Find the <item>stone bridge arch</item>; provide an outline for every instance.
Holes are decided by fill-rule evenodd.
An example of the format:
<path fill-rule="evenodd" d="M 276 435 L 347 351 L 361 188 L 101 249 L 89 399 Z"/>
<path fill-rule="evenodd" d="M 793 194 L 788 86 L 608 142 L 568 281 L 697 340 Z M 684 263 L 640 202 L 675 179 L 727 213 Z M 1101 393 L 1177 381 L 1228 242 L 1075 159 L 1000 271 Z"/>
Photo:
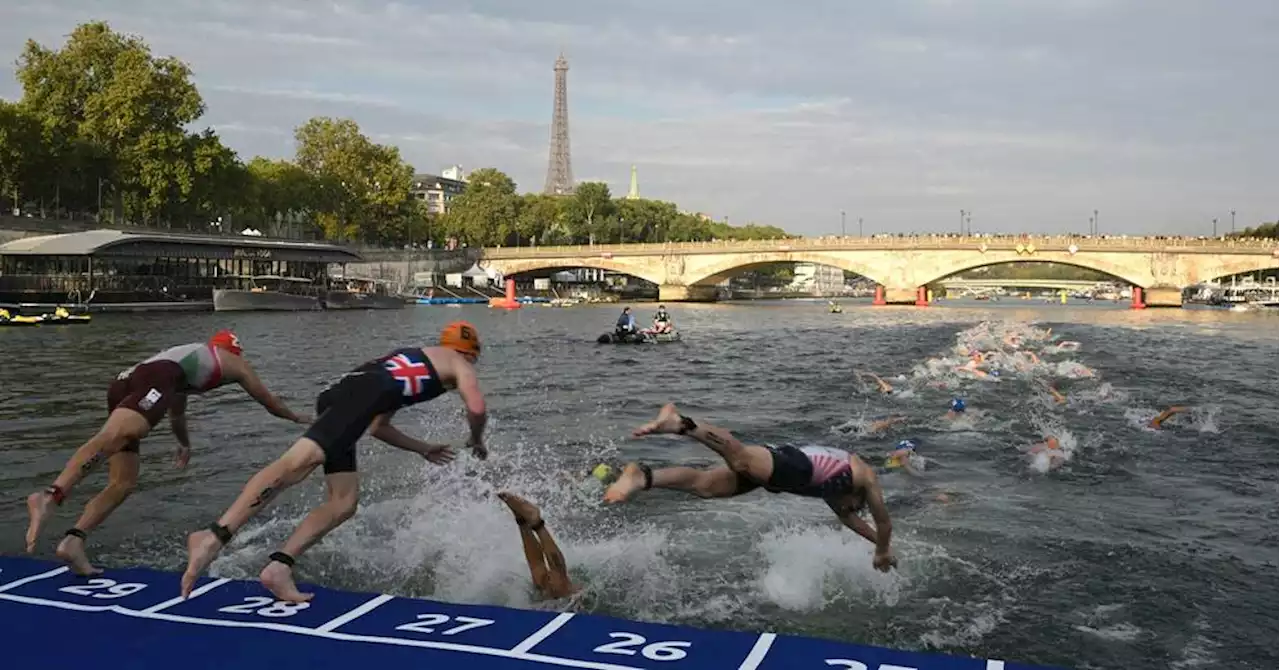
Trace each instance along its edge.
<path fill-rule="evenodd" d="M 685 257 L 684 280 L 689 286 L 708 286 L 717 284 L 736 274 L 764 266 L 780 263 L 811 263 L 833 267 L 865 277 L 879 283 L 883 283 L 880 270 L 874 265 L 837 252 L 776 251 L 741 254 L 728 257 L 712 256 L 709 261 L 700 263 L 695 256 Z"/>
<path fill-rule="evenodd" d="M 1207 262 L 1199 266 L 1196 274 L 1191 284 L 1218 279 L 1233 275 L 1264 270 L 1274 270 L 1280 268 L 1280 250 L 1276 251 L 1271 259 L 1250 255 L 1227 256 L 1215 257 L 1211 262 Z"/>
<path fill-rule="evenodd" d="M 549 269 L 554 270 L 592 268 L 621 273 L 639 278 L 652 283 L 661 285 L 663 277 L 656 275 L 639 263 L 628 263 L 625 257 L 619 258 L 589 257 L 575 258 L 565 257 L 563 258 L 544 258 L 521 260 L 507 260 L 503 259 L 483 260 L 478 264 L 483 268 L 496 270 L 506 276 Z"/>
<path fill-rule="evenodd" d="M 1026 254 L 1020 254 L 1015 251 L 991 251 L 976 255 L 971 253 L 947 258 L 933 267 L 917 271 L 915 278 L 918 286 L 923 286 L 960 273 L 975 269 L 1018 262 L 1032 262 L 1058 264 L 1097 271 L 1133 285 L 1146 288 L 1155 283 L 1156 278 L 1149 268 L 1140 268 L 1096 254 L 1062 252 Z"/>

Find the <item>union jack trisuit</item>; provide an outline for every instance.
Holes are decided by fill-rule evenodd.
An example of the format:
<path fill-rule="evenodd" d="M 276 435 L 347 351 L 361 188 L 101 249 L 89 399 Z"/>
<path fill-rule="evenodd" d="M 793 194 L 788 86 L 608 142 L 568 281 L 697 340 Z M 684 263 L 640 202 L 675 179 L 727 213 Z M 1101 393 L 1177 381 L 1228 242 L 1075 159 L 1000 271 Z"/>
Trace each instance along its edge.
<path fill-rule="evenodd" d="M 321 446 L 325 455 L 324 470 L 326 474 L 357 471 L 355 444 L 376 416 L 436 398 L 447 391 L 428 356 L 420 348 L 402 348 L 360 365 L 325 389 L 317 398 L 316 419 L 304 436 Z"/>

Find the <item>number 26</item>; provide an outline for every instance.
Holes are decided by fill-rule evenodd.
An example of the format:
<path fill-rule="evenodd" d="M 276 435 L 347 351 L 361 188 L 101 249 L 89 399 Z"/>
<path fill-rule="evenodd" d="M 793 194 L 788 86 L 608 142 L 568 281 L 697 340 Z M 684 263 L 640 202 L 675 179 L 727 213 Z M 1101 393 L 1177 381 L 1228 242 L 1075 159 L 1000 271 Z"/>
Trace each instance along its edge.
<path fill-rule="evenodd" d="M 610 638 L 622 640 L 597 646 L 593 651 L 597 653 L 607 653 L 633 656 L 636 652 L 633 646 L 646 645 L 640 651 L 641 655 L 650 660 L 659 661 L 673 661 L 685 658 L 688 653 L 682 649 L 691 647 L 693 643 L 685 641 L 663 641 L 655 642 L 645 645 L 646 638 L 636 634 L 624 632 L 614 632 L 609 634 Z"/>

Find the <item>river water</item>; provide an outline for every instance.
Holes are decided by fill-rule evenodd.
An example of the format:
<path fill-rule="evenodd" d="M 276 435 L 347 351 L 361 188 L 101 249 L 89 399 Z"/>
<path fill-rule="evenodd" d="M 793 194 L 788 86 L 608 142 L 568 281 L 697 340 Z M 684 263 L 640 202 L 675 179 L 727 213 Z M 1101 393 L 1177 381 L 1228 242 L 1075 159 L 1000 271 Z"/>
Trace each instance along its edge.
<path fill-rule="evenodd" d="M 850 304 L 843 314 L 828 314 L 820 302 L 673 305 L 684 342 L 646 347 L 597 346 L 593 339 L 614 321 L 616 307 L 528 308 L 510 314 L 480 307 L 424 307 L 365 313 L 103 315 L 86 327 L 0 330 L 0 554 L 21 552 L 25 494 L 46 485 L 103 418 L 106 385 L 118 371 L 168 345 L 207 338 L 218 327 L 234 327 L 264 381 L 298 411 L 310 411 L 316 393 L 344 370 L 393 347 L 430 342 L 449 319 L 466 318 L 478 326 L 487 345 L 479 371 L 491 405 L 490 460 L 480 464 L 466 457 L 443 469 L 368 439 L 361 445 L 361 512 L 299 562 L 300 578 L 336 587 L 512 606 L 533 606 L 515 524 L 488 492 L 509 487 L 541 505 L 577 579 L 588 586 L 582 609 L 632 618 L 747 630 L 767 629 L 882 645 L 1084 668 L 1277 667 L 1277 321 L 1275 315 L 1200 310 L 1130 311 L 1122 306 L 1019 303 L 955 303 L 923 309 Z M 731 500 L 705 501 L 672 492 L 647 492 L 621 508 L 600 505 L 600 484 L 579 474 L 594 464 L 641 458 L 655 464 L 714 464 L 709 450 L 674 438 L 625 439 L 668 400 L 751 441 L 825 443 L 875 457 L 904 437 L 918 440 L 927 471 L 920 480 L 895 472 L 883 474 L 900 568 L 887 576 L 871 569 L 871 546 L 840 526 L 820 501 L 758 492 Z M 217 517 L 252 473 L 292 443 L 298 427 L 271 417 L 238 390 L 219 390 L 189 404 L 195 453 L 186 472 L 171 468 L 173 439 L 164 425 L 145 442 L 139 491 L 91 538 L 92 558 L 107 564 L 182 569 L 185 534 Z M 321 476 L 288 492 L 241 533 L 213 566 L 213 574 L 250 579 L 322 491 Z M 396 417 L 403 430 L 430 439 L 461 441 L 466 434 L 459 401 L 451 395 Z M 42 556 L 106 478 L 98 472 L 76 490 L 40 543 Z M 954 370 L 969 349 L 1006 350 L 1001 377 L 985 381 Z M 1045 434 L 1058 437 L 1070 461 L 1052 472 L 1023 452 Z M 1192 408 L 1155 431 L 1145 425 L 1159 410 L 1177 403 Z M 873 370 L 896 388 L 888 397 L 853 373 Z M 893 415 L 908 417 L 882 434 L 867 434 L 869 421 Z M 952 396 L 964 397 L 970 410 L 957 422 L 943 417 Z M 1055 404 L 1042 388 L 1049 379 L 1068 397 Z M 1010 352 L 1011 334 L 1041 362 Z"/>

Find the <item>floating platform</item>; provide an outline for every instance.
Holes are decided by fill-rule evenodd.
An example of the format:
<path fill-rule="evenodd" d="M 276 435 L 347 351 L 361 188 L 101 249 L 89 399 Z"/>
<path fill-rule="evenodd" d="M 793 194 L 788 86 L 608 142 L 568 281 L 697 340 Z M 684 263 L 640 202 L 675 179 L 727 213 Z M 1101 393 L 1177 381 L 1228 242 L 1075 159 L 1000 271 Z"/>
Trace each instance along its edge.
<path fill-rule="evenodd" d="M 76 577 L 64 566 L 29 558 L 0 557 L 0 629 L 9 643 L 4 654 L 6 668 L 47 667 L 71 648 L 94 669 L 214 669 L 261 670 L 341 668 L 465 668 L 469 670 L 531 670 L 539 668 L 580 668 L 597 670 L 1020 670 L 1034 667 L 1004 661 L 917 653 L 798 637 L 696 629 L 591 615 L 444 603 L 386 595 L 351 593 L 303 584 L 302 591 L 316 593 L 312 602 L 297 604 L 276 601 L 256 582 L 204 577 L 187 600 L 180 599 L 179 575 L 142 568 L 111 570 L 96 578 Z"/>
<path fill-rule="evenodd" d="M 415 300 L 416 304 L 423 305 L 475 304 L 488 305 L 491 299 L 487 298 L 435 297 L 420 297 Z M 551 299 L 540 297 L 520 297 L 515 300 L 521 304 L 542 303 L 549 303 Z"/>

